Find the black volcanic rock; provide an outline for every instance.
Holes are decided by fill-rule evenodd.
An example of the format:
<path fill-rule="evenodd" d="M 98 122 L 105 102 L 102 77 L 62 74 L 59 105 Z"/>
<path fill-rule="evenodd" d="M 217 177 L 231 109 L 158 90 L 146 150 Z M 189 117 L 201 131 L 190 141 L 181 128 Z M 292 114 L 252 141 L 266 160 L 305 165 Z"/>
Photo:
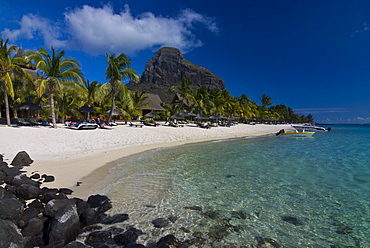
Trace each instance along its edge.
<path fill-rule="evenodd" d="M 176 48 L 167 47 L 163 47 L 156 52 L 152 59 L 147 62 L 146 67 L 142 75 L 139 83 L 135 83 L 131 82 L 127 84 L 128 89 L 134 91 L 140 88 L 147 93 L 158 94 L 163 102 L 170 104 L 174 96 L 174 92 L 171 92 L 170 88 L 175 85 L 180 86 L 184 77 L 188 77 L 193 83 L 194 88 L 198 88 L 204 85 L 205 86 L 210 89 L 214 88 L 223 89 L 225 88 L 224 81 L 205 68 L 195 65 L 184 58 L 180 50 Z"/>

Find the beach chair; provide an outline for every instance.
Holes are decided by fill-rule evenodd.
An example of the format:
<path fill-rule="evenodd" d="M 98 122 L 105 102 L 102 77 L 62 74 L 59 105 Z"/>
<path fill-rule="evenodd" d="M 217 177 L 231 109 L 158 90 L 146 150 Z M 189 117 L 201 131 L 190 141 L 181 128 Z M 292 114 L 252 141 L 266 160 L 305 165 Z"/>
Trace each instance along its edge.
<path fill-rule="evenodd" d="M 31 125 L 30 121 L 23 118 L 18 118 L 17 121 L 17 125 L 20 126 L 31 126 Z"/>
<path fill-rule="evenodd" d="M 29 121 L 32 126 L 39 126 L 43 124 L 42 120 L 35 118 L 30 118 Z"/>
<path fill-rule="evenodd" d="M 143 126 L 143 124 L 139 123 L 134 123 L 130 122 L 129 126 L 132 127 L 138 127 L 142 128 Z"/>

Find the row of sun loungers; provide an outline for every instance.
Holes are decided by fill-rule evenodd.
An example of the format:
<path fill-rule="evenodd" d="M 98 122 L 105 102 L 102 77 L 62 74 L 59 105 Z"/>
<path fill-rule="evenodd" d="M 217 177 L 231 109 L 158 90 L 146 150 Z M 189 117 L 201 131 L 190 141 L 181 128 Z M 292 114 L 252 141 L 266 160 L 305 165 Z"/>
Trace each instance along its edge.
<path fill-rule="evenodd" d="M 48 126 L 50 125 L 49 122 L 46 121 L 41 119 L 33 118 L 26 119 L 22 118 L 18 118 L 17 121 L 17 125 L 20 126 Z"/>

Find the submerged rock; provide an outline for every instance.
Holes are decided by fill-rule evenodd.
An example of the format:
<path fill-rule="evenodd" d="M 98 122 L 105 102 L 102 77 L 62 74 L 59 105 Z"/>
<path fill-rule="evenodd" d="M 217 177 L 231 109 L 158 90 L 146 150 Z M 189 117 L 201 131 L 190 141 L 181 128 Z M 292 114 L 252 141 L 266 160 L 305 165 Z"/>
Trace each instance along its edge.
<path fill-rule="evenodd" d="M 337 231 L 336 229 L 336 233 L 341 234 L 349 234 L 353 233 L 353 229 L 349 227 L 345 226 L 346 227 L 340 227 Z"/>
<path fill-rule="evenodd" d="M 140 234 L 143 234 L 142 231 L 139 230 L 135 228 L 131 228 L 129 229 L 123 233 L 118 235 L 114 236 L 114 240 L 117 244 L 122 245 L 127 245 L 133 243 L 135 243 L 137 239 Z"/>
<path fill-rule="evenodd" d="M 102 224 L 112 224 L 116 223 L 123 222 L 129 219 L 129 216 L 126 214 L 115 214 L 117 215 L 109 216 L 103 216 L 102 220 L 101 221 Z"/>
<path fill-rule="evenodd" d="M 214 226 L 210 227 L 208 235 L 211 240 L 221 241 L 223 239 L 229 234 L 228 229 L 226 226 L 222 226 L 218 225 L 219 226 Z"/>
<path fill-rule="evenodd" d="M 162 228 L 168 226 L 170 222 L 168 219 L 162 218 L 158 218 L 154 220 L 153 219 L 152 223 L 154 226 L 154 227 L 158 228 Z"/>
<path fill-rule="evenodd" d="M 280 248 L 282 247 L 276 240 L 269 238 L 256 237 L 256 238 L 258 242 L 258 247 L 271 247 Z"/>
<path fill-rule="evenodd" d="M 363 173 L 361 174 L 355 175 L 353 176 L 354 180 L 355 180 L 362 183 L 366 183 L 370 182 L 370 173 Z"/>
<path fill-rule="evenodd" d="M 198 206 L 188 206 L 184 207 L 184 209 L 193 210 L 199 211 L 202 212 L 202 207 Z"/>
<path fill-rule="evenodd" d="M 85 243 L 87 243 L 86 244 L 95 246 L 97 244 L 103 243 L 111 238 L 112 235 L 110 231 L 96 231 L 91 233 L 87 236 Z"/>
<path fill-rule="evenodd" d="M 214 219 L 218 218 L 220 214 L 219 213 L 218 211 L 214 210 L 210 210 L 205 212 L 202 214 L 206 217 L 211 218 L 209 219 Z"/>
<path fill-rule="evenodd" d="M 157 242 L 156 247 L 157 248 L 179 248 L 181 244 L 180 241 L 173 235 L 171 234 L 164 237 L 163 237 Z"/>
<path fill-rule="evenodd" d="M 282 218 L 281 216 L 282 220 L 291 224 L 298 226 L 303 225 L 303 222 L 298 219 L 294 217 L 288 216 L 282 216 Z"/>
<path fill-rule="evenodd" d="M 246 212 L 242 211 L 232 211 L 231 213 L 231 217 L 239 219 L 246 219 L 247 217 L 247 216 Z"/>

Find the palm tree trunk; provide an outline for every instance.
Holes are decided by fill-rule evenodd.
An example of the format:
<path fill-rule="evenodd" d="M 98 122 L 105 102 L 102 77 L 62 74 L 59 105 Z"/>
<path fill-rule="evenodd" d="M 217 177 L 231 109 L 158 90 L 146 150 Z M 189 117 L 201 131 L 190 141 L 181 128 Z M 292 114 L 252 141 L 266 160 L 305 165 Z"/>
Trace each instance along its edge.
<path fill-rule="evenodd" d="M 115 99 L 116 91 L 114 83 L 111 82 L 111 88 L 112 86 L 111 93 L 111 108 L 109 113 L 107 122 L 110 123 L 112 118 L 113 109 L 115 108 Z"/>
<path fill-rule="evenodd" d="M 110 123 L 112 118 L 113 109 L 115 108 L 115 100 L 113 95 L 112 97 L 111 108 L 109 113 L 107 122 Z"/>
<path fill-rule="evenodd" d="M 9 126 L 11 125 L 10 118 L 9 102 L 8 101 L 7 88 L 5 80 L 3 82 L 3 90 L 4 98 L 4 102 L 6 113 L 6 117 L 7 125 Z"/>
<path fill-rule="evenodd" d="M 55 113 L 54 102 L 54 96 L 53 98 L 54 94 L 52 93 L 50 93 L 50 102 L 51 110 L 52 120 L 53 128 L 57 128 L 56 121 Z"/>

